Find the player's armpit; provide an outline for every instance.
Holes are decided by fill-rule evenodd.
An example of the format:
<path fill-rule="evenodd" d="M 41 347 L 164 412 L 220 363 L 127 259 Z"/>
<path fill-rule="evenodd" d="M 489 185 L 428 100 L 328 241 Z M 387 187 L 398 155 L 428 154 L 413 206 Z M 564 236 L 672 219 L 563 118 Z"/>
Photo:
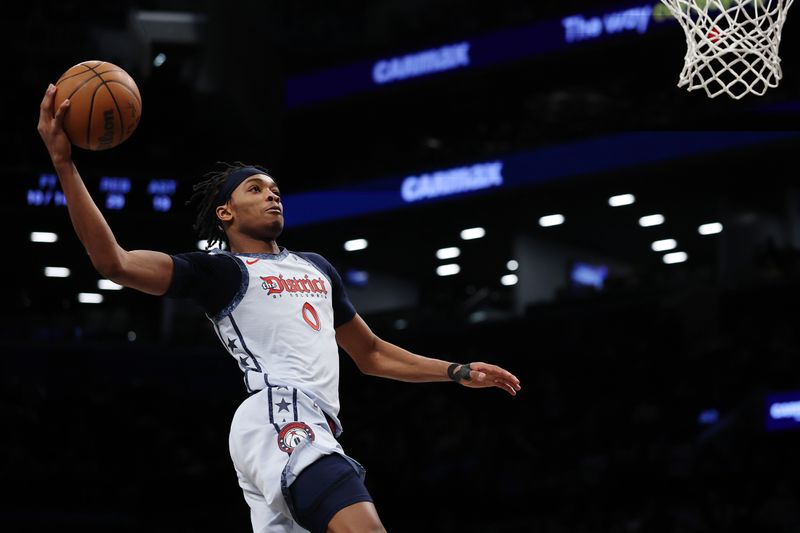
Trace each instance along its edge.
<path fill-rule="evenodd" d="M 172 280 L 174 266 L 172 258 L 167 254 L 161 252 L 146 250 L 125 251 L 121 256 L 119 264 L 114 267 L 113 271 L 107 274 L 111 280 L 118 284 L 150 294 L 159 296 L 165 294 L 169 288 Z"/>

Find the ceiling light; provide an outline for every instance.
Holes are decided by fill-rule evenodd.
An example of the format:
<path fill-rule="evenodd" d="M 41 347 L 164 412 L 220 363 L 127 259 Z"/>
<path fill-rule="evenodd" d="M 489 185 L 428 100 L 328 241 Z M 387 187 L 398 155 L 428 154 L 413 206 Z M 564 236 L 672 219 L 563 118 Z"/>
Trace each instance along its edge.
<path fill-rule="evenodd" d="M 654 241 L 651 245 L 652 250 L 656 252 L 661 252 L 675 249 L 677 246 L 677 241 L 674 239 L 664 239 L 662 240 Z"/>
<path fill-rule="evenodd" d="M 663 215 L 659 214 L 650 215 L 641 217 L 639 221 L 640 226 L 645 227 L 649 227 L 659 225 L 664 223 L 665 219 Z"/>
<path fill-rule="evenodd" d="M 110 280 L 106 279 L 100 279 L 97 284 L 98 288 L 102 290 L 120 290 L 124 287 Z"/>
<path fill-rule="evenodd" d="M 510 286 L 514 285 L 518 283 L 518 279 L 517 275 L 513 274 L 508 274 L 501 277 L 501 284 L 505 286 Z"/>
<path fill-rule="evenodd" d="M 485 232 L 484 228 L 480 227 L 476 227 L 463 230 L 460 235 L 463 240 L 470 240 L 477 239 L 481 238 L 485 236 Z"/>
<path fill-rule="evenodd" d="M 543 227 L 548 227 L 560 225 L 564 223 L 565 219 L 564 215 L 558 214 L 544 216 L 539 219 L 539 225 Z"/>
<path fill-rule="evenodd" d="M 57 242 L 59 236 L 55 233 L 49 232 L 30 232 L 30 238 L 31 242 L 44 243 L 52 243 Z"/>
<path fill-rule="evenodd" d="M 46 277 L 65 278 L 70 276 L 70 269 L 65 267 L 54 267 L 50 266 L 44 268 L 44 274 Z"/>
<path fill-rule="evenodd" d="M 366 249 L 368 246 L 368 241 L 365 239 L 352 239 L 354 240 L 349 240 L 344 243 L 344 249 L 347 251 L 356 251 Z"/>
<path fill-rule="evenodd" d="M 663 256 L 663 262 L 667 264 L 673 264 L 680 263 L 684 262 L 688 260 L 688 254 L 685 252 L 674 252 L 672 253 L 668 253 Z"/>
<path fill-rule="evenodd" d="M 698 232 L 702 235 L 709 235 L 721 233 L 723 229 L 722 223 L 712 223 L 704 224 L 698 227 Z"/>
<path fill-rule="evenodd" d="M 460 249 L 456 247 L 449 247 L 447 248 L 443 248 L 436 251 L 436 257 L 441 260 L 452 259 L 460 256 Z"/>
<path fill-rule="evenodd" d="M 631 194 L 623 194 L 619 195 L 613 196 L 608 199 L 608 204 L 612 207 L 617 207 L 629 205 L 633 204 L 635 201 L 635 196 Z"/>
<path fill-rule="evenodd" d="M 460 266 L 457 264 L 444 264 L 446 265 L 441 265 L 437 267 L 436 271 L 437 275 L 442 276 L 449 276 L 457 274 L 460 272 Z"/>
<path fill-rule="evenodd" d="M 103 302 L 103 295 L 96 293 L 78 293 L 78 301 L 81 303 L 98 304 Z"/>

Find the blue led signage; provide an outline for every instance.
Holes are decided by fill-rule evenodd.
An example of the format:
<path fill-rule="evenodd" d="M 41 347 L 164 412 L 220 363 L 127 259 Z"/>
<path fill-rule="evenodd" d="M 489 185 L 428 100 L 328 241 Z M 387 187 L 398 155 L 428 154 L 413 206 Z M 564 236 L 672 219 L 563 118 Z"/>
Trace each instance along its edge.
<path fill-rule="evenodd" d="M 765 399 L 765 425 L 768 430 L 774 430 L 795 429 L 800 428 L 800 391 L 796 392 L 791 392 L 767 395 Z"/>
<path fill-rule="evenodd" d="M 469 195 L 534 185 L 701 154 L 718 152 L 760 143 L 775 142 L 800 136 L 800 131 L 773 132 L 638 132 L 618 134 L 525 152 L 510 154 L 489 162 L 482 162 L 407 176 L 385 178 L 341 188 L 289 194 L 283 198 L 287 214 L 286 227 L 298 226 L 363 215 Z"/>
<path fill-rule="evenodd" d="M 170 179 L 155 179 L 149 181 L 147 189 L 148 194 L 152 196 L 152 206 L 154 211 L 163 212 L 168 212 L 172 206 L 172 197 L 175 193 L 177 189 L 177 181 Z"/>
<path fill-rule="evenodd" d="M 585 14 L 578 13 L 525 26 L 505 29 L 423 50 L 409 52 L 391 57 L 338 66 L 321 71 L 299 75 L 286 80 L 284 91 L 286 108 L 295 108 L 376 89 L 390 84 L 457 71 L 484 68 L 555 53 L 582 43 L 625 35 L 642 35 L 675 20 L 666 7 L 659 1 L 640 3 L 628 3 L 617 8 Z"/>
<path fill-rule="evenodd" d="M 389 59 L 377 61 L 373 68 L 373 81 L 378 85 L 425 75 L 470 66 L 469 42 L 463 42 L 458 44 L 443 46 L 439 48 Z"/>
<path fill-rule="evenodd" d="M 598 290 L 602 290 L 606 279 L 608 275 L 608 268 L 604 265 L 595 265 L 579 262 L 573 265 L 570 275 L 572 283 L 577 286 L 586 286 L 593 287 Z"/>
<path fill-rule="evenodd" d="M 426 199 L 445 197 L 488 188 L 502 186 L 503 182 L 502 170 L 503 166 L 502 160 L 486 163 L 480 163 L 468 166 L 438 171 L 432 173 L 406 177 L 402 182 L 400 188 L 402 198 L 406 203 L 411 203 Z"/>
<path fill-rule="evenodd" d="M 635 32 L 641 34 L 646 33 L 652 19 L 653 5 L 644 5 L 602 15 L 587 17 L 579 14 L 564 18 L 562 22 L 565 32 L 564 38 L 566 43 L 572 43 L 599 38 L 605 35 L 610 36 L 624 32 Z"/>
<path fill-rule="evenodd" d="M 52 173 L 42 173 L 38 178 L 37 183 L 37 187 L 26 190 L 26 202 L 28 206 L 36 206 L 36 207 L 53 205 L 58 206 L 66 206 L 66 199 L 63 193 L 59 188 L 58 177 Z"/>

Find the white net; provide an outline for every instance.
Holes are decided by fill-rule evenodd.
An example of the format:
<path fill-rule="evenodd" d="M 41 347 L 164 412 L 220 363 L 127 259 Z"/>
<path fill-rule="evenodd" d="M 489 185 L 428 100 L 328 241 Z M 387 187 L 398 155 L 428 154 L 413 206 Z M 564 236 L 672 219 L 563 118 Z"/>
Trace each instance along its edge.
<path fill-rule="evenodd" d="M 686 34 L 687 48 L 684 67 L 680 75 L 678 87 L 686 87 L 689 91 L 703 89 L 711 99 L 724 93 L 738 100 L 748 94 L 763 95 L 768 89 L 777 87 L 782 75 L 779 53 L 781 35 L 787 12 L 794 0 L 662 0 L 681 24 Z"/>

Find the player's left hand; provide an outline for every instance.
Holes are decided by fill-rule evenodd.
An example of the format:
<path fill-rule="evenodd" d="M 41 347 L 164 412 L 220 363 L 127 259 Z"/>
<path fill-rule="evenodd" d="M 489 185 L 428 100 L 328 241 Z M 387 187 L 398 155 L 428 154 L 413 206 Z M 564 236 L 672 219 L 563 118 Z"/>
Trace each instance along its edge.
<path fill-rule="evenodd" d="M 47 148 L 54 165 L 69 161 L 71 157 L 71 143 L 63 128 L 65 114 L 70 104 L 69 100 L 64 100 L 57 110 L 55 107 L 56 85 L 50 84 L 44 95 L 43 99 L 40 105 L 40 114 L 37 129 Z"/>
<path fill-rule="evenodd" d="M 471 370 L 469 380 L 464 379 L 459 381 L 462 386 L 473 388 L 483 388 L 496 387 L 504 390 L 514 397 L 521 388 L 520 382 L 518 378 L 509 372 L 498 366 L 481 362 L 468 363 Z"/>

